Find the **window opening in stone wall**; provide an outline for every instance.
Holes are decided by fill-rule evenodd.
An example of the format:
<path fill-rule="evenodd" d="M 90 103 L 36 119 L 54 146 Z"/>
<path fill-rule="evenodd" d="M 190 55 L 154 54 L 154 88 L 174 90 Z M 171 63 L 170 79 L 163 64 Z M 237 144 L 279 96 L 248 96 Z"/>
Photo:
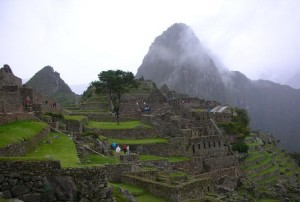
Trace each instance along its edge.
<path fill-rule="evenodd" d="M 204 150 L 206 148 L 206 144 L 204 142 L 203 144 Z"/>
<path fill-rule="evenodd" d="M 200 149 L 200 144 L 198 144 L 198 149 Z"/>
<path fill-rule="evenodd" d="M 219 140 L 218 143 L 219 146 L 220 148 L 221 144 Z"/>
<path fill-rule="evenodd" d="M 195 153 L 195 145 L 193 143 L 193 153 Z"/>

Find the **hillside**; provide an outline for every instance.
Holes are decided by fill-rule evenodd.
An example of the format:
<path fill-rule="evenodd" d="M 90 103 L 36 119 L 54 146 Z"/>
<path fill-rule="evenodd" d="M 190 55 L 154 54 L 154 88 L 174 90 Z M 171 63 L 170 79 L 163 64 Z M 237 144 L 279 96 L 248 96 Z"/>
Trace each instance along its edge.
<path fill-rule="evenodd" d="M 45 67 L 36 73 L 26 84 L 27 86 L 32 88 L 38 92 L 44 95 L 50 96 L 55 98 L 57 102 L 64 105 L 65 104 L 72 104 L 74 103 L 76 99 L 76 95 L 75 94 L 65 82 L 60 78 L 60 74 L 59 73 L 54 71 L 54 69 L 50 66 L 45 66 Z"/>
<path fill-rule="evenodd" d="M 288 85 L 296 89 L 300 89 L 300 80 L 299 82 L 300 75 L 300 71 L 298 72 L 291 77 L 286 83 L 286 85 Z"/>
<path fill-rule="evenodd" d="M 267 81 L 252 81 L 240 72 L 231 72 L 227 70 L 223 70 L 221 75 L 216 64 L 190 28 L 186 25 L 182 24 L 174 24 L 154 40 L 150 48 L 137 72 L 136 77 L 142 76 L 146 79 L 154 80 L 160 88 L 163 84 L 167 84 L 170 89 L 181 93 L 185 93 L 193 97 L 197 96 L 204 99 L 214 100 L 247 109 L 249 112 L 253 129 L 262 129 L 272 132 L 275 136 L 281 140 L 281 145 L 290 150 L 299 150 L 297 142 L 300 142 L 300 136 L 298 132 L 300 130 L 299 109 L 296 104 L 300 102 L 300 91 L 292 88 Z"/>

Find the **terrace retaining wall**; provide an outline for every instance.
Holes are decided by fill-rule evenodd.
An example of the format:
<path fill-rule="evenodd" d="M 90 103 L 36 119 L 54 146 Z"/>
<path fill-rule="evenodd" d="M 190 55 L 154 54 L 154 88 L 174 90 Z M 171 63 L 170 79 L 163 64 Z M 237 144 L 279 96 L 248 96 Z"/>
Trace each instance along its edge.
<path fill-rule="evenodd" d="M 172 201 L 177 202 L 195 198 L 198 198 L 205 195 L 205 193 L 209 192 L 214 190 L 214 186 L 212 181 L 210 178 L 200 179 L 196 179 L 186 183 L 180 184 L 182 185 L 173 186 L 169 185 L 169 184 L 157 182 L 149 179 L 145 179 L 138 176 L 136 176 L 132 174 L 127 174 L 122 177 L 122 182 L 135 185 L 143 188 L 150 191 L 154 195 L 162 197 L 168 200 L 168 201 Z"/>
<path fill-rule="evenodd" d="M 65 169 L 61 169 L 59 161 L 8 161 L 0 160 L 0 190 L 4 198 L 17 198 L 26 202 L 57 201 L 104 201 L 106 202 L 113 201 L 111 188 L 107 187 L 106 174 L 106 170 L 102 167 L 71 168 Z"/>
<path fill-rule="evenodd" d="M 130 139 L 131 139 L 152 138 L 157 136 L 157 135 L 153 129 L 122 129 L 118 130 L 114 129 L 105 129 L 89 128 L 85 127 L 84 130 L 84 132 L 91 132 L 99 134 L 97 135 L 102 135 L 109 138 L 113 138 Z"/>
<path fill-rule="evenodd" d="M 8 145 L 4 147 L 0 147 L 0 156 L 10 157 L 11 156 L 21 156 L 32 149 L 36 146 L 49 134 L 50 130 L 50 129 L 47 125 L 41 132 L 36 135 L 32 137 L 18 142 L 13 144 Z"/>
<path fill-rule="evenodd" d="M 32 120 L 33 118 L 33 113 L 0 113 L 0 125 L 2 125 L 16 121 L 21 120 Z"/>

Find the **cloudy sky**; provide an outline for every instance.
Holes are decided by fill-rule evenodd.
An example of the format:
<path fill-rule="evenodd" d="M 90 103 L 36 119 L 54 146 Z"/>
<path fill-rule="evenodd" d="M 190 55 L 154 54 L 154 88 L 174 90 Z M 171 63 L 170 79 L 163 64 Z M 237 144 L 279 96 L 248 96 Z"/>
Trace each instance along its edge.
<path fill-rule="evenodd" d="M 240 71 L 252 79 L 267 79 L 283 83 L 300 69 L 300 0 L 294 0 L 190 0 L 153 0 L 149 1 L 135 0 L 34 0 L 0 0 L 0 65 L 9 64 L 15 75 L 24 79 L 29 79 L 44 66 L 49 65 L 59 72 L 63 80 L 70 85 L 88 83 L 97 79 L 97 74 L 104 70 L 113 69 L 119 69 L 136 72 L 155 37 L 159 35 L 170 26 L 178 21 L 191 26 L 200 40 L 228 69 Z"/>

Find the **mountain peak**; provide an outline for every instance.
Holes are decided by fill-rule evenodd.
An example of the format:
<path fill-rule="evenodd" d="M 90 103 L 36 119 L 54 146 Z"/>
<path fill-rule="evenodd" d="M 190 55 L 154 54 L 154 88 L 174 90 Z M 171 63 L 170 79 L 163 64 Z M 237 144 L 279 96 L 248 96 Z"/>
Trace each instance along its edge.
<path fill-rule="evenodd" d="M 65 103 L 67 97 L 71 103 L 73 103 L 75 99 L 75 95 L 67 84 L 60 78 L 60 74 L 58 72 L 54 71 L 53 67 L 49 66 L 46 66 L 43 68 L 34 75 L 26 84 L 28 86 L 34 89 L 38 92 L 45 95 L 50 96 L 52 96 L 56 98 L 57 102 L 61 103 Z"/>
<path fill-rule="evenodd" d="M 221 90 L 223 88 L 220 74 L 215 64 L 208 54 L 206 50 L 202 45 L 200 41 L 191 28 L 185 24 L 181 23 L 175 23 L 161 34 L 160 36 L 156 37 L 144 59 L 142 64 L 138 69 L 136 77 L 144 76 L 145 79 L 153 80 L 159 87 L 166 83 L 171 90 L 175 90 L 180 93 L 184 93 L 188 90 L 192 97 L 199 96 L 209 99 L 212 98 L 209 92 L 214 90 L 213 94 L 220 98 L 219 101 L 223 99 L 223 93 Z M 190 86 L 202 86 L 202 88 L 195 88 Z M 215 85 L 215 89 L 210 85 Z"/>

